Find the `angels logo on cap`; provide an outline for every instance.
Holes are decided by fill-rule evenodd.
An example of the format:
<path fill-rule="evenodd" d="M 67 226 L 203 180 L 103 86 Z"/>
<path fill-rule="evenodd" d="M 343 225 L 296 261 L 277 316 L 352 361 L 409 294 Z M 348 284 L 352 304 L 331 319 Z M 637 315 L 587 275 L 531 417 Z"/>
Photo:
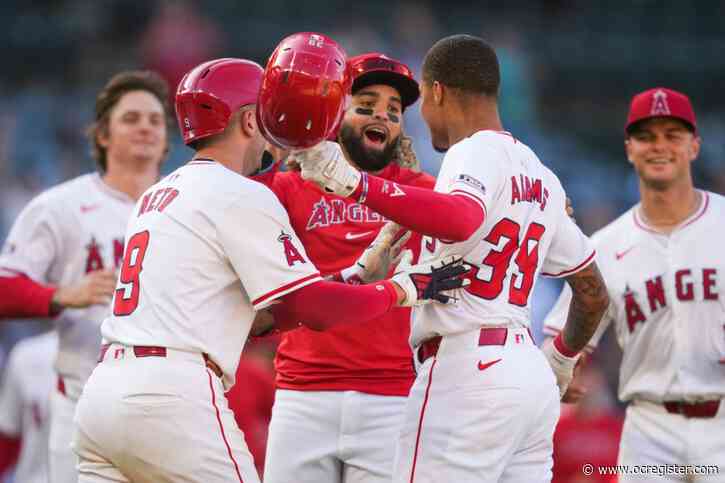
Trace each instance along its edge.
<path fill-rule="evenodd" d="M 671 112 L 667 102 L 667 94 L 662 89 L 658 89 L 653 93 L 652 98 L 652 106 L 650 114 L 652 116 L 669 116 Z"/>

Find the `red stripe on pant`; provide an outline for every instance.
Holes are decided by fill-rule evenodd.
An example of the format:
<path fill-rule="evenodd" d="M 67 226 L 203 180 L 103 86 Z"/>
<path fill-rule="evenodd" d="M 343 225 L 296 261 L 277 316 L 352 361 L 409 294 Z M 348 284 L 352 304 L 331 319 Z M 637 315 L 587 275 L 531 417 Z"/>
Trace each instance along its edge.
<path fill-rule="evenodd" d="M 219 425 L 222 437 L 227 449 L 230 458 L 232 462 L 234 467 L 240 483 L 243 483 L 239 468 L 233 456 L 230 446 L 226 437 L 224 429 L 222 423 L 219 409 L 216 404 L 215 392 L 213 388 L 211 376 L 211 371 L 207 369 L 207 372 L 209 380 L 209 385 L 211 393 L 212 400 L 212 404 L 214 407 L 216 413 L 216 417 Z"/>
<path fill-rule="evenodd" d="M 415 472 L 422 428 L 423 421 L 426 408 L 429 397 L 430 386 L 431 386 L 433 372 L 437 359 L 434 359 L 430 369 L 428 383 L 426 389 L 423 403 L 421 411 L 417 433 L 416 437 L 416 441 L 411 472 L 410 483 L 414 483 Z"/>

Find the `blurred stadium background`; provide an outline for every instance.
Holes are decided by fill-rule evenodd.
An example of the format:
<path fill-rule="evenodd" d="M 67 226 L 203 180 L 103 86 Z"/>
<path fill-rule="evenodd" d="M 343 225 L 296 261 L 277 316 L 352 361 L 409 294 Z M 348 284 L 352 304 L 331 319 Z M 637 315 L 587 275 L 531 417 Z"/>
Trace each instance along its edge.
<path fill-rule="evenodd" d="M 174 87 L 185 70 L 209 58 L 232 56 L 250 58 L 263 64 L 279 40 L 290 33 L 307 30 L 324 32 L 340 42 L 351 55 L 376 50 L 405 61 L 419 74 L 422 57 L 433 42 L 446 34 L 466 32 L 484 37 L 497 48 L 502 66 L 501 112 L 505 128 L 534 149 L 560 176 L 574 204 L 577 221 L 588 234 L 606 224 L 638 200 L 637 181 L 623 153 L 623 125 L 629 100 L 634 93 L 655 86 L 668 86 L 687 93 L 693 100 L 703 141 L 702 153 L 694 166 L 696 186 L 725 194 L 725 55 L 724 2 L 709 0 L 688 3 L 647 0 L 597 2 L 512 0 L 468 2 L 453 0 L 406 2 L 375 0 L 353 3 L 320 0 L 212 1 L 112 0 L 5 0 L 0 6 L 4 26 L 0 31 L 0 52 L 5 66 L 0 74 L 0 240 L 4 240 L 14 218 L 32 196 L 58 182 L 94 169 L 84 129 L 91 119 L 95 93 L 112 74 L 121 69 L 148 68 L 159 70 Z M 603 369 L 607 383 L 596 385 L 594 406 L 611 407 L 619 358 L 611 335 L 595 357 L 596 366 Z M 427 130 L 415 105 L 406 114 L 406 126 L 425 170 L 436 175 L 442 158 L 430 148 Z M 7 352 L 18 339 L 45 329 L 48 324 L 4 321 L 0 328 L 0 352 Z M 560 289 L 557 282 L 539 282 L 534 301 L 534 322 L 538 335 L 541 321 Z M 163 171 L 171 171 L 191 155 L 174 131 L 171 152 Z"/>

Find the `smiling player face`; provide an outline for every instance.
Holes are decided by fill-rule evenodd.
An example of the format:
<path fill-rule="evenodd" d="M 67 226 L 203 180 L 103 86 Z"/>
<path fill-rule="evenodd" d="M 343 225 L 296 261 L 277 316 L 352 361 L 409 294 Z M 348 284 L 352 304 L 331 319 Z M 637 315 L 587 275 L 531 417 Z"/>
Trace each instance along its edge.
<path fill-rule="evenodd" d="M 690 164 L 699 154 L 700 140 L 684 123 L 676 119 L 662 117 L 643 121 L 630 135 L 625 144 L 627 155 L 645 186 L 659 191 L 684 180 L 691 183 Z"/>
<path fill-rule="evenodd" d="M 361 89 L 353 96 L 352 103 L 345 115 L 340 134 L 341 142 L 354 163 L 364 171 L 378 171 L 384 168 L 392 161 L 396 149 L 399 143 L 402 129 L 402 105 L 400 95 L 396 89 L 390 86 L 381 84 L 375 84 Z"/>

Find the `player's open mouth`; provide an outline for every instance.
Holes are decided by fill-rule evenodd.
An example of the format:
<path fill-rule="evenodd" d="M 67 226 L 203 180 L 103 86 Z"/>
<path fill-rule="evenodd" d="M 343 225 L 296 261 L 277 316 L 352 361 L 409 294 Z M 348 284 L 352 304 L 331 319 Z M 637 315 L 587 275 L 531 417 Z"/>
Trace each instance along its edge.
<path fill-rule="evenodd" d="M 387 138 L 387 131 L 380 127 L 374 126 L 368 128 L 364 130 L 364 136 L 368 141 L 371 144 L 378 146 L 382 145 L 386 142 Z"/>
<path fill-rule="evenodd" d="M 649 164 L 655 164 L 660 165 L 669 164 L 670 160 L 669 159 L 661 158 L 654 158 L 656 159 L 651 159 L 647 160 L 648 165 Z"/>

